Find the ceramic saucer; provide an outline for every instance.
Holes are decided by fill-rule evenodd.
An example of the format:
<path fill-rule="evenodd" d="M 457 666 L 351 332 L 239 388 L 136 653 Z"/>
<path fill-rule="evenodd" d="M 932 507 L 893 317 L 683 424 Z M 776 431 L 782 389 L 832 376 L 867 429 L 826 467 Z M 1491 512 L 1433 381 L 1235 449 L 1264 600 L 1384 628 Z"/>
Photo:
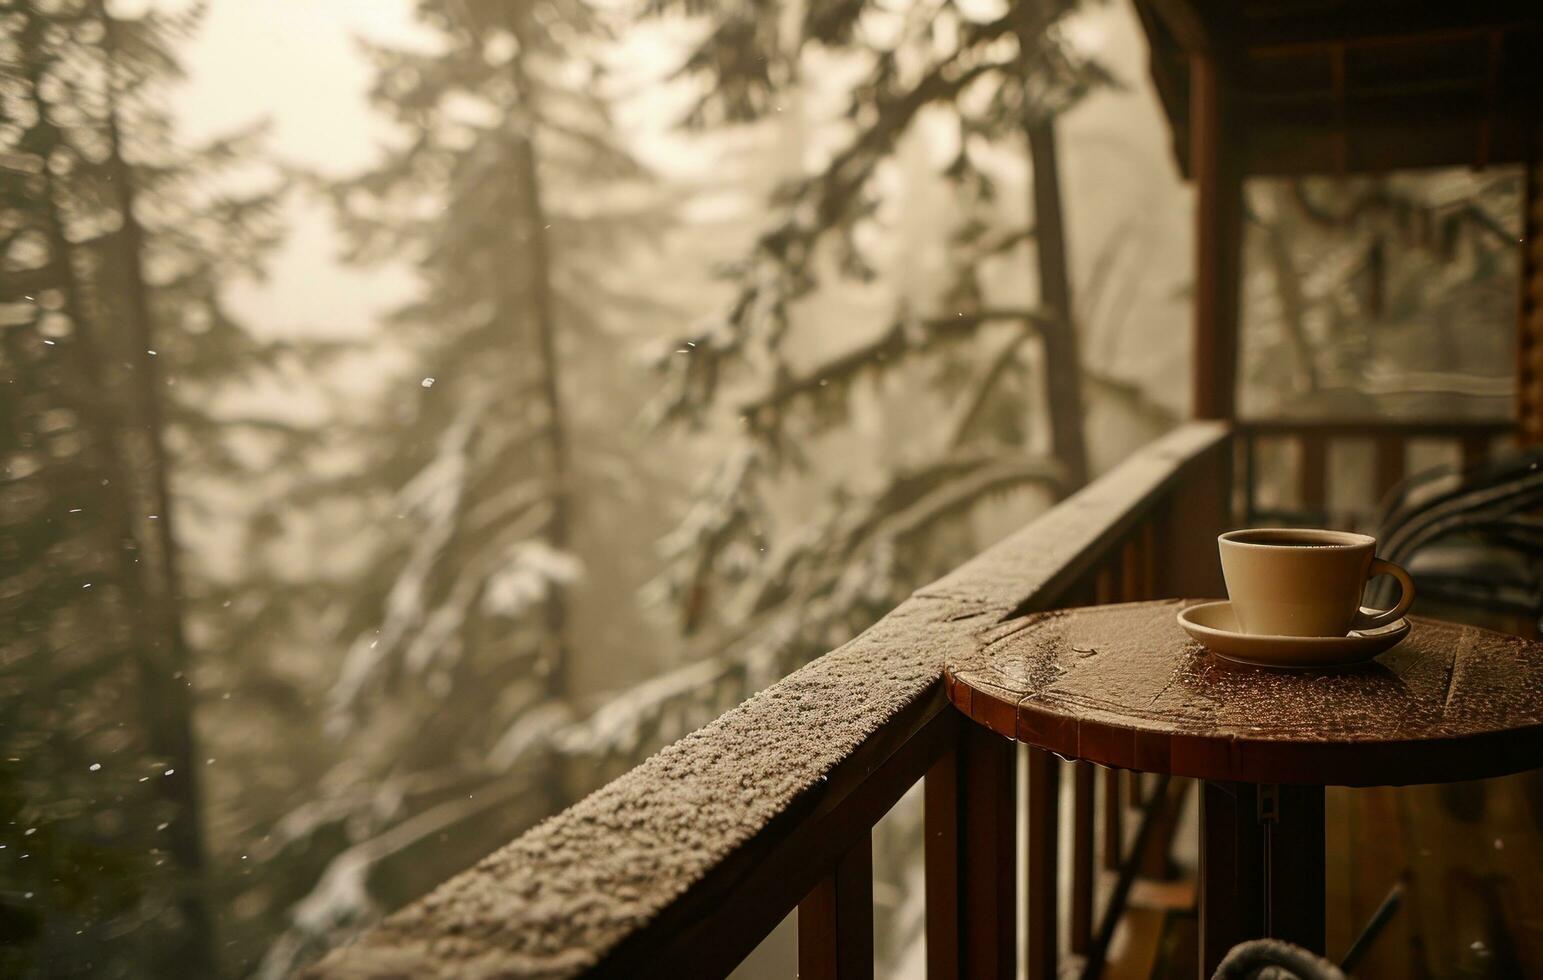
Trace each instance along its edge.
<path fill-rule="evenodd" d="M 1230 602 L 1224 600 L 1203 603 L 1180 610 L 1177 617 L 1180 626 L 1195 640 L 1219 657 L 1252 666 L 1279 669 L 1315 669 L 1338 668 L 1362 663 L 1393 647 L 1409 633 L 1411 627 L 1407 617 L 1374 630 L 1352 632 L 1346 636 L 1302 637 L 1245 634 L 1240 631 Z"/>

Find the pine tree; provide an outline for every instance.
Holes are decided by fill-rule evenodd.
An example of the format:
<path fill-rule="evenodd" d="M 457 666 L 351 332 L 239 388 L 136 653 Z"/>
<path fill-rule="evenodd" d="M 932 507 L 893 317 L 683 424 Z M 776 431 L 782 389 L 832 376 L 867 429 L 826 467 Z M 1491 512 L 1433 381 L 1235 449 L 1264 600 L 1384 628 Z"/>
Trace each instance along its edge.
<path fill-rule="evenodd" d="M 432 45 L 409 50 L 366 45 L 376 75 L 371 98 L 401 134 L 374 168 L 330 186 L 353 263 L 410 259 L 421 285 L 417 298 L 387 318 L 385 340 L 402 350 L 407 369 L 386 387 L 392 399 L 379 426 L 358 436 L 370 456 L 343 490 L 366 502 L 378 540 L 367 580 L 350 583 L 345 633 L 353 638 L 330 699 L 333 734 L 349 737 L 350 789 L 300 820 L 308 835 L 350 820 L 350 847 L 332 860 L 293 914 L 294 928 L 272 949 L 262 970 L 277 976 L 320 943 L 417 893 L 565 802 L 561 781 L 548 762 L 524 752 L 570 717 L 575 626 L 568 592 L 584 570 L 586 513 L 628 505 L 601 469 L 611 463 L 628 421 L 627 357 L 612 331 L 618 313 L 652 316 L 624 275 L 630 251 L 658 231 L 663 215 L 647 175 L 612 129 L 604 56 L 612 31 L 606 8 L 580 0 L 541 5 L 497 0 L 419 0 L 416 18 L 433 36 Z M 388 875 L 378 869 L 428 837 L 452 831 L 457 852 L 436 844 L 434 862 L 394 862 Z M 401 790 L 388 819 L 374 819 L 381 785 Z"/>
<path fill-rule="evenodd" d="M 1072 4 L 1020 2 L 985 20 L 948 1 L 892 10 L 859 2 L 809 4 L 793 42 L 775 29 L 776 9 L 765 4 L 722 10 L 663 3 L 656 10 L 710 16 L 707 33 L 682 70 L 703 79 L 703 94 L 687 125 L 755 122 L 774 110 L 783 92 L 806 81 L 800 67 L 815 51 L 865 66 L 844 113 L 846 140 L 823 167 L 787 185 L 774 201 L 776 216 L 747 256 L 728 271 L 738 291 L 726 314 L 675 345 L 688 353 L 663 360 L 670 384 L 659 406 L 660 418 L 693 427 L 737 417 L 741 437 L 698 496 L 698 504 L 668 543 L 675 562 L 659 588 L 680 605 L 685 632 L 706 631 L 705 646 L 737 648 L 776 675 L 863 628 L 917 583 L 949 566 L 970 551 L 970 520 L 984 502 L 1034 486 L 1064 494 L 1085 479 L 1079 364 L 1056 167 L 1054 119 L 1109 76 L 1066 44 L 1058 28 Z M 946 240 L 947 274 L 932 296 L 919 299 L 906 277 L 890 281 L 901 300 L 889 326 L 867 342 L 811 364 L 799 354 L 797 309 L 830 281 L 869 282 L 882 277 L 894 212 L 909 205 L 885 190 L 908 141 L 935 140 L 942 131 L 957 150 L 936 178 L 953 188 L 956 217 L 937 231 Z M 864 433 L 859 440 L 902 447 L 900 466 L 867 464 L 854 475 L 844 453 L 821 443 L 853 440 L 854 414 L 874 406 L 898 431 Z M 1027 149 L 1031 226 L 1007 224 L 1000 188 Z M 1032 254 L 1038 305 L 1008 299 L 1002 282 L 1023 279 L 1011 263 Z M 823 504 L 791 515 L 778 502 L 800 483 Z M 1034 454 L 1034 417 L 1047 417 L 1049 454 Z"/>
<path fill-rule="evenodd" d="M 99 1 L 27 2 L 1 4 L 0 158 L 6 174 L 4 208 L 7 391 L 4 514 L 7 621 L 23 624 L 4 640 L 10 746 L 6 802 L 16 807 L 6 829 L 38 841 L 38 887 L 21 900 L 19 914 L 36 914 L 41 928 L 17 953 L 48 973 L 146 971 L 169 976 L 211 974 L 215 961 L 192 716 L 193 658 L 185 631 L 195 590 L 180 567 L 181 540 L 174 526 L 187 500 L 176 481 L 193 463 L 227 459 L 221 425 L 207 414 L 209 401 L 259 347 L 224 314 L 219 285 L 231 275 L 250 272 L 274 238 L 271 190 L 241 195 L 220 191 L 221 173 L 252 158 L 250 133 L 190 151 L 176 147 L 157 92 L 179 74 L 171 49 L 196 23 L 197 13 L 117 18 Z M 82 854 L 103 866 L 102 900 L 82 899 L 64 883 L 80 880 Z"/>

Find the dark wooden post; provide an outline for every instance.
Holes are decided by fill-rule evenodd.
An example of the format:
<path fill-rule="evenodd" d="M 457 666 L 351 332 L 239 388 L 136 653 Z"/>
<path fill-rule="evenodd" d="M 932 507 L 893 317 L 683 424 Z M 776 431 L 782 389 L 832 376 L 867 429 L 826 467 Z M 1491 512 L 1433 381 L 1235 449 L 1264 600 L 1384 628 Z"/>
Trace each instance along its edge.
<path fill-rule="evenodd" d="M 1214 56 L 1199 52 L 1191 57 L 1190 88 L 1190 166 L 1197 192 L 1195 324 L 1194 339 L 1193 411 L 1196 418 L 1230 419 L 1235 417 L 1239 295 L 1242 234 L 1242 179 L 1234 133 L 1229 132 L 1224 78 Z"/>
<path fill-rule="evenodd" d="M 1103 774 L 1103 852 L 1102 865 L 1107 870 L 1115 870 L 1119 867 L 1123 846 L 1123 833 L 1120 785 L 1120 771 L 1115 769 L 1104 769 Z"/>
<path fill-rule="evenodd" d="M 1325 951 L 1326 842 L 1324 789 L 1320 786 L 1281 786 L 1261 787 L 1266 863 L 1266 924 L 1269 936 L 1286 939 L 1322 955 Z"/>
<path fill-rule="evenodd" d="M 863 836 L 838 862 L 834 870 L 813 888 L 798 906 L 798 945 L 799 977 L 803 980 L 871 980 L 874 976 L 871 831 Z"/>
<path fill-rule="evenodd" d="M 1535 127 L 1532 143 L 1532 157 L 1525 171 L 1517 334 L 1517 409 L 1520 438 L 1525 445 L 1543 442 L 1543 123 Z"/>
<path fill-rule="evenodd" d="M 1058 915 L 1059 759 L 1046 750 L 1031 748 L 1028 753 L 1027 900 L 1026 917 L 1027 939 L 1027 975 L 1030 980 L 1054 980 L 1057 975 L 1058 949 Z"/>
<path fill-rule="evenodd" d="M 1016 744 L 980 726 L 967 724 L 962 727 L 958 749 L 937 762 L 925 778 L 925 844 L 927 964 L 929 980 L 1012 980 L 1016 973 L 1015 901 L 1016 841 L 1014 818 L 1016 806 Z"/>
<path fill-rule="evenodd" d="M 1069 946 L 1072 952 L 1086 955 L 1091 942 L 1093 926 L 1094 892 L 1094 822 L 1095 777 L 1093 764 L 1085 762 L 1073 763 L 1073 814 L 1072 881 L 1070 904 L 1070 927 Z"/>
<path fill-rule="evenodd" d="M 1257 788 L 1251 784 L 1207 782 L 1203 783 L 1201 803 L 1200 932 L 1200 978 L 1210 978 L 1223 957 L 1239 940 L 1265 937 L 1263 842 L 1257 815 Z"/>
<path fill-rule="evenodd" d="M 1201 820 L 1200 977 L 1209 978 L 1222 958 L 1238 942 L 1267 936 L 1287 940 L 1321 954 L 1325 951 L 1325 848 L 1323 787 L 1261 785 L 1207 781 L 1202 785 Z"/>
<path fill-rule="evenodd" d="M 1322 434 L 1305 433 L 1297 439 L 1300 452 L 1299 469 L 1299 506 L 1308 519 L 1317 522 L 1322 520 L 1327 511 L 1328 463 L 1328 442 Z"/>
<path fill-rule="evenodd" d="M 935 763 L 924 778 L 924 862 L 927 975 L 930 980 L 959 980 L 961 961 L 960 932 L 960 895 L 959 890 L 961 841 L 959 821 L 960 793 L 958 754 L 956 750 L 946 754 Z"/>

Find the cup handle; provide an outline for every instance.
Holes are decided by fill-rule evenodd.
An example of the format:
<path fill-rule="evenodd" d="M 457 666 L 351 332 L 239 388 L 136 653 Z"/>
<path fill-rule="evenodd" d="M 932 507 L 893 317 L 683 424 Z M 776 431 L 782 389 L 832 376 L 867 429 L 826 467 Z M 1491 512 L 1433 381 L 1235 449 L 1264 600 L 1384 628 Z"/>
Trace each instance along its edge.
<path fill-rule="evenodd" d="M 1352 622 L 1351 629 L 1355 631 L 1363 631 L 1383 627 L 1395 622 L 1405 614 L 1415 597 L 1414 584 L 1408 572 L 1399 565 L 1374 557 L 1368 573 L 1368 580 L 1384 574 L 1392 576 L 1399 581 L 1401 588 L 1400 598 L 1393 608 L 1383 611 L 1363 607 Z"/>

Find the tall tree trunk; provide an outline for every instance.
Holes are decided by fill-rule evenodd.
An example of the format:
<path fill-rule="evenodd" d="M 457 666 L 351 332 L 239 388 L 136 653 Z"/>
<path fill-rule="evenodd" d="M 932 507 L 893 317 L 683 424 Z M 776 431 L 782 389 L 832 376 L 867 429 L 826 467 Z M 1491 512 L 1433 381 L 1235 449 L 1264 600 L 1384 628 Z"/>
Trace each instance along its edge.
<path fill-rule="evenodd" d="M 1034 52 L 1043 45 L 1046 28 L 1073 5 L 1074 0 L 1013 0 L 1022 80 L 1022 121 L 1031 165 L 1030 192 L 1040 304 L 1056 315 L 1041 331 L 1053 453 L 1066 470 L 1065 491 L 1070 492 L 1087 482 L 1088 468 L 1083 425 L 1082 371 L 1070 283 L 1059 174 L 1054 115 L 1041 106 L 1034 90 Z"/>
<path fill-rule="evenodd" d="M 566 551 L 569 547 L 571 496 L 569 456 L 553 295 L 549 226 L 546 218 L 535 143 L 538 118 L 531 84 L 525 72 L 526 32 L 518 19 L 529 14 L 515 13 L 518 48 L 510 63 L 517 102 L 512 120 L 517 187 L 526 224 L 522 234 L 523 283 L 532 314 L 540 375 L 539 392 L 547 418 L 544 431 L 548 461 L 548 500 L 550 516 L 545 529 L 546 542 L 555 550 Z M 555 697 L 566 697 L 569 693 L 569 628 L 565 594 L 555 585 L 549 589 L 544 605 L 548 648 L 548 688 Z"/>
<path fill-rule="evenodd" d="M 1042 333 L 1053 452 L 1066 469 L 1068 490 L 1073 490 L 1087 482 L 1088 468 L 1083 426 L 1084 416 L 1080 355 L 1070 283 L 1053 117 L 1026 118 L 1025 127 L 1032 169 L 1032 198 L 1040 304 L 1055 313 L 1055 320 L 1043 328 Z"/>
<path fill-rule="evenodd" d="M 121 224 L 117 237 L 125 274 L 121 316 L 127 335 L 128 386 L 135 403 L 136 440 L 143 467 L 137 495 L 149 513 L 134 516 L 137 527 L 139 580 L 149 622 L 148 646 L 141 658 L 141 694 L 150 749 L 166 763 L 166 771 L 154 781 L 173 807 L 166 833 L 172 859 L 185 877 L 178 906 L 185 920 L 180 945 L 168 958 L 186 976 L 210 976 L 215 968 L 212 922 L 206 902 L 199 785 L 195 760 L 190 671 L 191 659 L 182 617 L 179 566 L 160 398 L 162 385 L 156 357 L 148 352 L 156 349 L 148 286 L 143 265 L 144 234 L 135 212 L 135 179 L 123 153 L 120 125 L 116 27 L 102 0 L 95 0 L 94 11 L 103 26 L 107 98 L 108 168 Z"/>

